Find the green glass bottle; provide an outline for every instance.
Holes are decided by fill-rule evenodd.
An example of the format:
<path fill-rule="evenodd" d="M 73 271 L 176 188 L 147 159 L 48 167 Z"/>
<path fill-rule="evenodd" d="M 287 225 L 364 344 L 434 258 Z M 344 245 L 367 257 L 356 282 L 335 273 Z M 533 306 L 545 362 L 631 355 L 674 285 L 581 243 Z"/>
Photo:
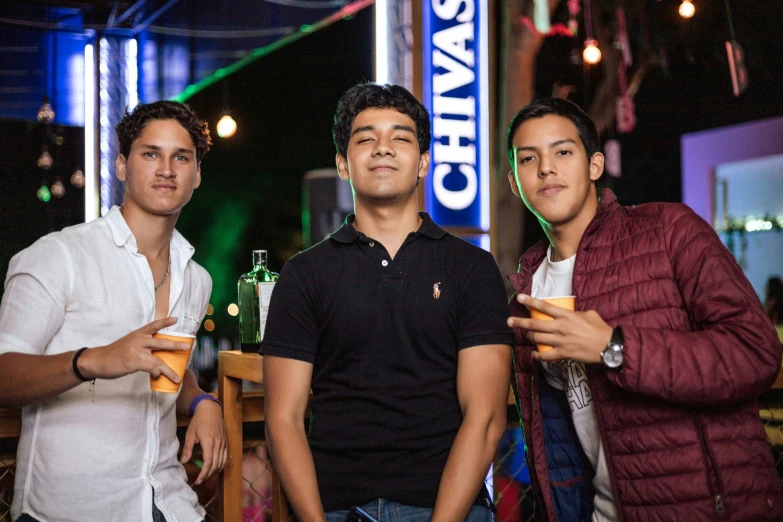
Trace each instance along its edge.
<path fill-rule="evenodd" d="M 238 299 L 241 352 L 257 353 L 263 336 L 271 296 L 274 285 L 278 278 L 278 274 L 267 269 L 267 250 L 253 250 L 253 269 L 239 278 L 238 285 Z"/>

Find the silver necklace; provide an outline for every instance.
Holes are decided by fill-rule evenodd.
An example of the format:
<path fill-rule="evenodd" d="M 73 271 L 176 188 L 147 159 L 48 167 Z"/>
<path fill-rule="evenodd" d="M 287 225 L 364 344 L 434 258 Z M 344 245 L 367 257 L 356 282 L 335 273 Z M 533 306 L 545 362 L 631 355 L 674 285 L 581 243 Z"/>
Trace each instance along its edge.
<path fill-rule="evenodd" d="M 164 277 L 161 282 L 154 287 L 154 291 L 157 292 L 166 282 L 170 274 L 171 258 L 170 251 L 169 253 L 169 257 L 166 271 Z"/>

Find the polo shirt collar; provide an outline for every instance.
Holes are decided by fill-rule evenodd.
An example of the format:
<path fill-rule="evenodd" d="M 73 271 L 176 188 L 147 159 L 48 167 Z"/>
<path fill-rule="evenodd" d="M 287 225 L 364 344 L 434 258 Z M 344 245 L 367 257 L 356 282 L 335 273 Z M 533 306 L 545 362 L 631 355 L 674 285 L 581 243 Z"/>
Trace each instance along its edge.
<path fill-rule="evenodd" d="M 355 214 L 349 214 L 341 227 L 330 236 L 332 239 L 345 244 L 351 243 L 363 237 L 366 239 L 366 236 L 358 231 L 353 225 L 355 218 Z M 446 235 L 446 231 L 436 225 L 427 212 L 418 212 L 422 219 L 422 223 L 416 233 L 432 239 L 441 239 Z"/>

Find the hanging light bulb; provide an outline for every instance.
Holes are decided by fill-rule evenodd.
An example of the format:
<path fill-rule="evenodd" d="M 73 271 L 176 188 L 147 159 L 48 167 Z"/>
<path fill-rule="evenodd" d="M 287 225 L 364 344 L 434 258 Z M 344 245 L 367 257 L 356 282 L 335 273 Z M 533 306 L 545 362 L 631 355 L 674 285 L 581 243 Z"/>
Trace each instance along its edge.
<path fill-rule="evenodd" d="M 38 121 L 45 124 L 49 124 L 54 118 L 55 114 L 53 109 L 49 102 L 48 96 L 44 96 L 42 101 L 42 105 L 39 109 L 37 116 Z"/>
<path fill-rule="evenodd" d="M 84 187 L 85 183 L 85 178 L 84 173 L 80 170 L 76 170 L 72 175 L 70 179 L 71 184 L 76 188 L 80 188 Z"/>
<path fill-rule="evenodd" d="M 57 179 L 51 186 L 51 194 L 58 198 L 62 198 L 65 194 L 66 189 L 64 185 L 61 180 Z"/>
<path fill-rule="evenodd" d="M 601 60 L 601 52 L 598 46 L 598 42 L 594 39 L 589 39 L 584 42 L 583 58 L 586 63 L 593 65 L 598 64 Z"/>
<path fill-rule="evenodd" d="M 217 133 L 219 137 L 224 138 L 228 138 L 232 136 L 236 133 L 237 127 L 237 123 L 230 115 L 226 114 L 221 118 L 217 124 Z"/>
<path fill-rule="evenodd" d="M 679 8 L 679 13 L 681 17 L 688 19 L 694 16 L 695 12 L 695 8 L 691 1 L 692 0 L 683 0 Z"/>
<path fill-rule="evenodd" d="M 37 198 L 43 202 L 49 202 L 51 199 L 51 192 L 48 186 L 44 183 L 37 191 Z"/>
<path fill-rule="evenodd" d="M 43 153 L 42 153 L 37 162 L 37 164 L 41 169 L 47 170 L 51 168 L 53 164 L 53 159 L 48 150 L 49 149 L 44 149 Z"/>

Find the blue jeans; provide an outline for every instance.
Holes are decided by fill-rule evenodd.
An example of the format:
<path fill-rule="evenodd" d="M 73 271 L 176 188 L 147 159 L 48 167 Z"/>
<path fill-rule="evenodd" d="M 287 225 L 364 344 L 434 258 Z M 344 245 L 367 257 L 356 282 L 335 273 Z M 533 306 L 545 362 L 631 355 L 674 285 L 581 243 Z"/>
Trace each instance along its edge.
<path fill-rule="evenodd" d="M 379 522 L 430 522 L 434 509 L 409 506 L 385 499 L 378 499 L 360 507 Z M 487 507 L 473 505 L 464 522 L 492 522 L 492 512 Z M 326 522 L 345 522 L 348 515 L 348 510 L 326 512 Z"/>

